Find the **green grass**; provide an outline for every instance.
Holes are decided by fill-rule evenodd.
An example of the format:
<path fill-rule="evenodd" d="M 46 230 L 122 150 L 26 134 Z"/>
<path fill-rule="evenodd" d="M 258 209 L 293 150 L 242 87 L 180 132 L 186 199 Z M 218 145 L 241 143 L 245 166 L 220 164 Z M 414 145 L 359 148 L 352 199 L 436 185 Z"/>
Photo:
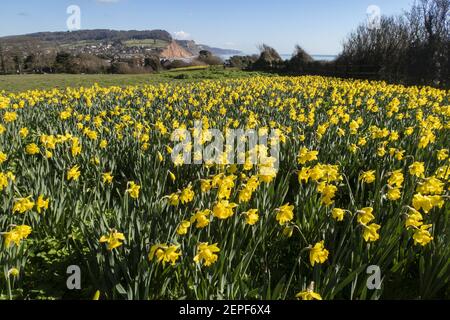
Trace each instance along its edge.
<path fill-rule="evenodd" d="M 11 92 L 20 92 L 30 90 L 49 90 L 55 88 L 63 89 L 69 87 L 88 87 L 97 84 L 104 87 L 115 86 L 142 85 L 162 82 L 183 81 L 197 81 L 209 79 L 218 79 L 250 77 L 261 74 L 254 72 L 246 72 L 234 69 L 224 69 L 220 67 L 212 67 L 207 69 L 195 70 L 185 69 L 166 71 L 160 73 L 150 74 L 137 74 L 127 75 L 105 74 L 86 75 L 58 74 L 46 74 L 42 75 L 38 74 L 28 75 L 0 75 L 0 91 Z"/>
<path fill-rule="evenodd" d="M 169 43 L 169 42 L 162 40 L 157 39 L 155 42 L 153 39 L 145 39 L 141 40 L 128 40 L 123 42 L 125 46 L 130 47 L 134 47 L 141 46 L 139 47 L 158 48 L 165 48 Z"/>
<path fill-rule="evenodd" d="M 144 47 L 156 49 L 157 48 L 165 48 L 169 43 L 169 42 L 162 40 L 157 39 L 155 42 L 153 39 L 144 39 L 140 40 L 127 40 L 122 43 L 127 47 Z M 90 40 L 84 40 L 80 41 L 59 44 L 63 48 L 77 48 L 96 45 L 101 45 L 102 41 Z"/>
<path fill-rule="evenodd" d="M 174 72 L 187 71 L 204 70 L 209 70 L 210 68 L 209 66 L 205 65 L 201 65 L 199 66 L 192 66 L 177 68 L 169 70 L 167 71 L 170 72 Z"/>
<path fill-rule="evenodd" d="M 71 48 L 77 48 L 89 46 L 95 45 L 99 45 L 101 43 L 100 41 L 82 40 L 81 41 L 65 43 L 60 44 L 61 47 L 66 49 Z"/>

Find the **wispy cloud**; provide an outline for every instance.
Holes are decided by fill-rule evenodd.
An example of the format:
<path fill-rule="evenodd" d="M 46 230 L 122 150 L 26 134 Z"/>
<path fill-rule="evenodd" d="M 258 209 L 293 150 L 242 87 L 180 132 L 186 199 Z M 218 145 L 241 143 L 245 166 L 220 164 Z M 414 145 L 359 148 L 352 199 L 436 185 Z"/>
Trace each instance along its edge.
<path fill-rule="evenodd" d="M 180 40 L 187 40 L 191 39 L 191 34 L 188 33 L 184 31 L 176 31 L 178 32 L 173 32 L 173 35 L 175 39 Z"/>
<path fill-rule="evenodd" d="M 25 17 L 29 16 L 29 13 L 25 12 L 21 12 L 17 13 L 18 16 L 22 16 Z"/>

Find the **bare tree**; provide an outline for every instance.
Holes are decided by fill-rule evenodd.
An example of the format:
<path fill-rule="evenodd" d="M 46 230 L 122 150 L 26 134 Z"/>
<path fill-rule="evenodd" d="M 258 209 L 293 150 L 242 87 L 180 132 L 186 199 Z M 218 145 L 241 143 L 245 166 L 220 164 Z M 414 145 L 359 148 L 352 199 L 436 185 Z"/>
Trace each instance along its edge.
<path fill-rule="evenodd" d="M 414 67 L 412 70 L 420 69 L 420 59 L 422 64 L 422 69 L 427 70 L 427 74 L 423 78 L 433 81 L 435 84 L 439 84 L 448 78 L 449 58 L 449 44 L 450 38 L 449 34 L 450 28 L 450 0 L 420 0 L 414 4 L 410 12 L 406 15 L 409 22 L 409 29 L 411 37 L 411 52 L 409 56 L 415 56 L 420 58 L 413 61 Z"/>
<path fill-rule="evenodd" d="M 382 17 L 380 28 L 372 29 L 363 23 L 347 39 L 344 43 L 344 49 L 337 62 L 359 66 L 367 64 L 376 66 L 380 75 L 383 79 L 423 84 L 431 84 L 442 85 L 448 83 L 449 61 L 449 22 L 450 0 L 420 0 L 413 5 L 411 10 L 402 16 L 394 17 Z"/>

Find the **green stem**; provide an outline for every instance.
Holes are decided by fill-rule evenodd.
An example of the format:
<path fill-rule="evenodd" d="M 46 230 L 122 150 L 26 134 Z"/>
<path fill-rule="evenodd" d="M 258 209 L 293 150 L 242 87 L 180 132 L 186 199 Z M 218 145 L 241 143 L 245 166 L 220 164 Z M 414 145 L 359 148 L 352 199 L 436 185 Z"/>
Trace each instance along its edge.
<path fill-rule="evenodd" d="M 5 274 L 7 285 L 7 291 L 9 300 L 13 300 L 12 297 L 12 293 L 10 279 L 8 272 L 7 270 L 6 272 L 6 276 Z"/>

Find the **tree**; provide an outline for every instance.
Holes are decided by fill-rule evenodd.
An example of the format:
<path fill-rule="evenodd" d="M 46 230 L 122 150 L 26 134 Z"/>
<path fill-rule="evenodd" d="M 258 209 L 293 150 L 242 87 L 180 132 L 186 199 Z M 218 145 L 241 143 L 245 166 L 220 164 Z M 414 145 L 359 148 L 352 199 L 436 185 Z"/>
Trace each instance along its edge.
<path fill-rule="evenodd" d="M 429 84 L 442 85 L 449 81 L 449 22 L 450 0 L 420 0 L 413 5 L 411 10 L 402 16 L 394 17 L 382 17 L 380 28 L 373 29 L 365 24 L 360 25 L 355 32 L 351 33 L 344 43 L 343 51 L 337 60 L 337 64 L 344 64 L 357 67 L 372 66 L 382 79 L 419 84 Z"/>
<path fill-rule="evenodd" d="M 15 64 L 15 69 L 18 74 L 21 74 L 22 72 L 23 57 L 19 54 L 15 54 L 13 57 L 13 60 Z"/>
<path fill-rule="evenodd" d="M 258 55 L 254 55 L 248 56 L 232 56 L 229 60 L 229 66 L 241 69 L 250 69 L 254 63 L 258 60 L 259 56 Z"/>
<path fill-rule="evenodd" d="M 312 64 L 314 60 L 305 50 L 298 45 L 297 44 L 294 53 L 292 57 L 287 63 L 287 67 L 289 71 L 300 72 L 304 72 L 305 68 Z"/>
<path fill-rule="evenodd" d="M 450 0 L 420 0 L 414 4 L 412 9 L 406 16 L 409 22 L 409 30 L 411 38 L 411 45 L 409 49 L 408 57 L 411 66 L 410 71 L 414 76 L 420 76 L 423 81 L 431 81 L 438 84 L 448 79 L 449 62 L 450 24 Z"/>
<path fill-rule="evenodd" d="M 219 65 L 223 63 L 223 62 L 220 58 L 213 55 L 212 52 L 211 52 L 207 50 L 202 50 L 199 52 L 199 56 L 197 57 L 197 61 L 209 65 Z"/>
<path fill-rule="evenodd" d="M 55 68 L 57 72 L 66 73 L 71 73 L 72 65 L 71 67 L 73 57 L 70 53 L 66 52 L 62 51 L 64 52 L 58 52 L 55 59 Z"/>
<path fill-rule="evenodd" d="M 144 67 L 146 68 L 150 68 L 152 72 L 153 71 L 157 71 L 155 72 L 162 70 L 163 68 L 161 64 L 160 60 L 158 56 L 150 55 L 152 56 L 146 56 L 144 62 Z"/>
<path fill-rule="evenodd" d="M 260 53 L 260 55 L 257 61 L 253 64 L 252 68 L 256 70 L 264 70 L 277 69 L 282 65 L 283 61 L 277 51 L 273 48 L 265 44 L 263 44 L 259 47 Z"/>
<path fill-rule="evenodd" d="M 2 74 L 6 74 L 5 61 L 5 54 L 3 46 L 0 43 L 0 65 L 1 71 L 0 71 Z"/>

